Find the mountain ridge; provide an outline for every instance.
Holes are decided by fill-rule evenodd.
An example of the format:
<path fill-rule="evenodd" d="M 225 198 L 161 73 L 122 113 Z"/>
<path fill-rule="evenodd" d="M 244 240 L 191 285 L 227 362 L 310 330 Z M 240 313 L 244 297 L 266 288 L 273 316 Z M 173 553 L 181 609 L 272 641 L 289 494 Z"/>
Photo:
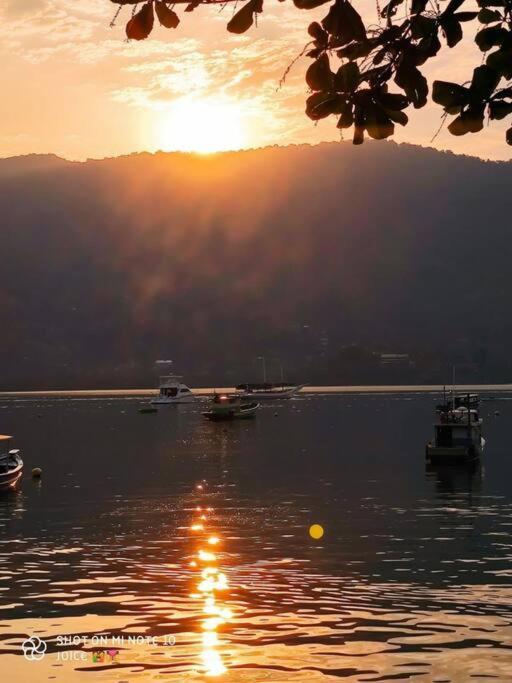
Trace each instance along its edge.
<path fill-rule="evenodd" d="M 198 155 L 183 153 L 147 153 L 76 163 L 49 156 L 0 160 L 0 208 L 3 218 L 0 247 L 9 256 L 0 272 L 0 321 L 5 332 L 0 342 L 0 389 L 145 386 L 154 379 L 152 364 L 157 357 L 172 357 L 193 385 L 225 385 L 259 377 L 257 356 L 268 355 L 274 375 L 280 357 L 288 374 L 316 383 L 443 381 L 451 362 L 458 362 L 469 382 L 511 379 L 507 347 L 512 341 L 512 324 L 508 322 L 508 302 L 512 284 L 509 268 L 512 247 L 507 221 L 512 209 L 510 162 L 493 162 L 409 145 L 374 143 L 359 150 L 348 143 L 322 143 Z M 407 352 L 412 360 L 407 367 L 383 368 L 378 360 L 380 352 Z"/>

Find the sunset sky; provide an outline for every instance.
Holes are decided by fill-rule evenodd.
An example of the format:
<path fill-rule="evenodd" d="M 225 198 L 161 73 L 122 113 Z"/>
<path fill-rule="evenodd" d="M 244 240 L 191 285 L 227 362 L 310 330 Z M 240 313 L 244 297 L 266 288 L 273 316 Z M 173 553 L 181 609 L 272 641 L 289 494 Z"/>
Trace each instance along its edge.
<path fill-rule="evenodd" d="M 226 29 L 233 8 L 200 7 L 190 14 L 178 6 L 181 24 L 175 31 L 157 26 L 149 40 L 139 43 L 125 41 L 124 27 L 131 9 L 125 8 L 113 28 L 109 27 L 117 7 L 108 0 L 0 0 L 0 42 L 3 93 L 0 111 L 0 156 L 51 152 L 70 159 L 112 156 L 138 151 L 175 150 L 209 151 L 340 139 L 333 117 L 316 125 L 304 115 L 304 103 L 308 93 L 303 74 L 311 60 L 303 58 L 296 63 L 282 89 L 277 86 L 287 66 L 299 54 L 307 40 L 306 28 L 314 13 L 297 10 L 290 1 L 268 0 L 256 26 L 240 37 L 229 34 Z M 504 142 L 506 122 L 494 123 L 480 134 L 454 138 L 443 129 L 432 145 L 444 149 L 496 159 L 510 159 L 511 149 Z M 428 71 L 429 78 L 466 81 L 481 58 L 466 41 L 453 50 L 446 49 Z M 411 122 L 407 128 L 399 129 L 395 139 L 428 146 L 439 125 L 441 109 L 433 104 L 420 111 L 410 110 Z M 354 3 L 365 17 L 377 20 L 374 2 Z M 476 27 L 466 25 L 467 34 L 472 37 Z M 327 5 L 316 11 L 316 16 L 324 16 Z"/>

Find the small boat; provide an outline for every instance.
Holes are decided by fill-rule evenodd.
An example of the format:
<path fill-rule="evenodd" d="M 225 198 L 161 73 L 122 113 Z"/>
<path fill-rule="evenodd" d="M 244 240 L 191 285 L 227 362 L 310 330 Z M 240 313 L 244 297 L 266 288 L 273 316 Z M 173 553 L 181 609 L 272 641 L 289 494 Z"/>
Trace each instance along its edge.
<path fill-rule="evenodd" d="M 212 421 L 222 421 L 240 419 L 246 419 L 254 417 L 259 407 L 259 403 L 255 402 L 244 402 L 240 396 L 236 395 L 215 395 L 211 404 L 211 409 L 203 413 L 204 417 Z"/>
<path fill-rule="evenodd" d="M 158 405 L 164 405 L 190 403 L 194 401 L 195 397 L 190 388 L 181 382 L 181 377 L 172 373 L 169 369 L 173 361 L 157 361 L 157 365 L 160 371 L 166 373 L 159 376 L 159 394 L 151 400 L 151 404 Z"/>
<path fill-rule="evenodd" d="M 269 399 L 289 399 L 296 395 L 305 385 L 300 385 L 285 383 L 272 383 L 265 382 L 261 383 L 251 383 L 241 384 L 236 387 L 236 393 L 241 396 L 247 398 L 255 398 L 264 400 Z"/>
<path fill-rule="evenodd" d="M 478 401 L 467 396 L 464 404 L 454 398 L 437 407 L 438 418 L 434 426 L 434 440 L 426 445 L 426 457 L 428 462 L 432 464 L 453 464 L 470 462 L 479 458 L 483 450 L 485 442 L 482 436 L 482 421 L 477 408 L 471 406 L 478 406 Z"/>
<path fill-rule="evenodd" d="M 15 489 L 23 473 L 23 462 L 18 449 L 12 449 L 8 450 L 12 442 L 12 436 L 0 435 L 0 492 L 10 491 Z"/>

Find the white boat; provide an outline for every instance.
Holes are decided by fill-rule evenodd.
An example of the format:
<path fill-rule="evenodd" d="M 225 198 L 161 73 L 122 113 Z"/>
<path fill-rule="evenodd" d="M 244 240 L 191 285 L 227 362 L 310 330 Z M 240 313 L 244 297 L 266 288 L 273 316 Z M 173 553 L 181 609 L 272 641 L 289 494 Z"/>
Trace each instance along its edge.
<path fill-rule="evenodd" d="M 434 437 L 433 442 L 429 442 L 426 447 L 426 459 L 432 464 L 451 463 L 449 464 L 463 463 L 478 459 L 482 453 L 485 442 L 482 436 L 482 420 L 479 415 L 478 409 L 470 405 L 478 405 L 477 401 L 472 401 L 468 395 L 465 406 L 454 400 L 447 402 L 442 406 L 438 406 L 438 418 L 434 426 Z"/>
<path fill-rule="evenodd" d="M 172 373 L 171 370 L 172 361 L 157 361 L 157 365 L 159 372 L 166 373 L 159 376 L 159 394 L 151 400 L 151 404 L 156 404 L 163 405 L 189 403 L 193 402 L 195 398 L 190 388 L 181 382 L 181 377 Z"/>
<path fill-rule="evenodd" d="M 265 383 L 255 383 L 241 384 L 236 387 L 236 394 L 246 398 L 253 398 L 258 400 L 273 399 L 289 399 L 296 395 L 306 385 L 298 385 L 283 383 Z"/>
<path fill-rule="evenodd" d="M 14 490 L 22 476 L 23 470 L 23 462 L 18 449 L 8 449 L 12 442 L 12 436 L 0 435 L 0 492 L 5 491 Z"/>

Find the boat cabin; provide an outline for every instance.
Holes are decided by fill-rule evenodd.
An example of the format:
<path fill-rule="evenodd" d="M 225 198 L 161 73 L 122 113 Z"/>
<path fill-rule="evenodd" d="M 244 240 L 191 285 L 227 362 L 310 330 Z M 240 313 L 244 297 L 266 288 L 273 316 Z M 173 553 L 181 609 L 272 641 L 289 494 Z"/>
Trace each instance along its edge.
<path fill-rule="evenodd" d="M 8 435 L 0 435 L 0 457 L 8 455 L 10 450 L 10 447 L 12 444 L 13 437 Z"/>
<path fill-rule="evenodd" d="M 476 410 L 467 410 L 467 408 L 461 408 L 441 414 L 438 423 L 434 425 L 435 431 L 435 443 L 437 447 L 448 448 L 462 446 L 468 446 L 480 442 L 481 426 L 482 422 L 480 419 Z"/>
<path fill-rule="evenodd" d="M 188 395 L 192 394 L 191 390 L 187 387 L 183 385 L 177 384 L 173 384 L 170 386 L 161 386 L 159 391 L 159 395 L 163 397 L 167 397 L 174 398 L 179 396 Z"/>

